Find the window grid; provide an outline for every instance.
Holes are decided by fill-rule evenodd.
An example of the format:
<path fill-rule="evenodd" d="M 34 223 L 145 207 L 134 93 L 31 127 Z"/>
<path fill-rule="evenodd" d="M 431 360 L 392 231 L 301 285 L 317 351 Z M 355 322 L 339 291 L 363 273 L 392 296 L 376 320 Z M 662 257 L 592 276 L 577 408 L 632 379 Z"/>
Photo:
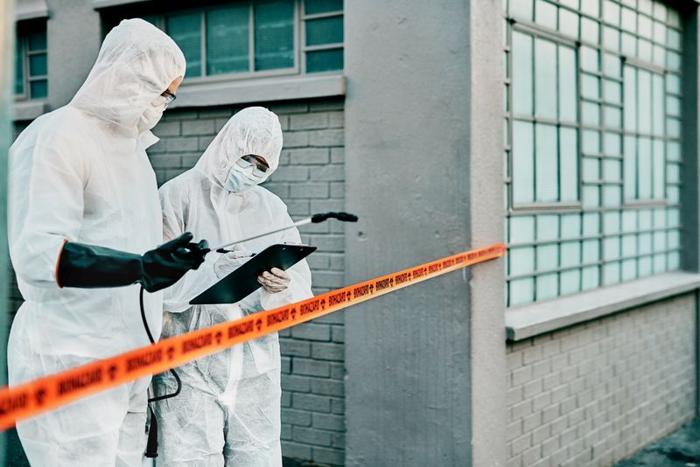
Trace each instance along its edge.
<path fill-rule="evenodd" d="M 15 100 L 42 99 L 47 97 L 48 89 L 46 27 L 46 23 L 40 25 L 34 25 L 20 30 L 17 36 L 16 61 L 17 70 L 15 76 Z M 45 70 L 42 72 L 35 72 L 33 64 Z"/>
<path fill-rule="evenodd" d="M 341 63 L 340 68 L 342 68 L 342 64 L 344 45 L 343 41 L 309 45 L 307 43 L 307 29 L 312 21 L 317 20 L 340 19 L 342 22 L 343 16 L 343 9 L 322 12 L 318 13 L 308 13 L 306 4 L 302 15 L 303 27 L 301 28 L 302 34 L 301 45 L 302 43 L 302 67 L 308 74 L 307 64 L 308 60 L 307 58 L 310 54 L 328 52 L 335 52 L 340 54 Z M 342 33 L 344 28 L 340 28 Z"/>
<path fill-rule="evenodd" d="M 509 249 L 506 285 L 507 306 L 542 300 L 679 268 L 680 226 L 679 196 L 680 182 L 680 23 L 678 13 L 659 2 L 627 0 L 569 0 L 504 0 L 505 78 L 505 167 L 506 239 Z M 513 204 L 513 125 L 520 121 L 541 122 L 577 130 L 579 203 L 532 203 L 528 205 Z M 576 46 L 577 118 L 574 123 L 513 114 L 513 33 L 519 31 L 563 45 Z M 660 132 L 628 128 L 624 119 L 629 111 L 624 76 L 626 69 L 642 70 L 663 80 L 662 114 Z M 652 178 L 652 198 L 627 197 L 625 179 L 625 140 L 649 138 L 653 151 L 662 147 L 661 177 Z M 637 93 L 634 108 L 642 97 Z M 636 171 L 634 184 L 641 182 Z"/>
<path fill-rule="evenodd" d="M 293 7 L 293 66 L 260 70 L 256 68 L 256 43 L 255 7 L 260 2 L 250 0 L 246 2 L 238 2 L 247 5 L 248 11 L 248 71 L 239 71 L 219 73 L 210 73 L 208 68 L 207 39 L 208 32 L 207 15 L 226 6 L 226 4 L 180 10 L 170 14 L 147 15 L 142 17 L 168 33 L 168 19 L 182 15 L 195 14 L 199 15 L 200 31 L 200 62 L 197 74 L 187 76 L 188 81 L 215 81 L 223 79 L 247 79 L 253 77 L 261 77 L 307 73 L 319 74 L 324 72 L 337 73 L 342 70 L 343 64 L 342 56 L 344 48 L 344 41 L 306 45 L 306 31 L 309 23 L 315 20 L 341 19 L 341 29 L 338 34 L 343 37 L 342 24 L 343 13 L 342 2 L 332 1 L 335 6 L 327 11 L 306 14 L 306 3 L 319 3 L 323 11 L 323 2 L 308 2 L 304 0 L 290 0 Z M 330 52 L 340 54 L 339 60 L 334 63 L 326 64 L 325 69 L 318 70 L 308 66 L 308 56 L 315 53 L 327 53 Z"/>

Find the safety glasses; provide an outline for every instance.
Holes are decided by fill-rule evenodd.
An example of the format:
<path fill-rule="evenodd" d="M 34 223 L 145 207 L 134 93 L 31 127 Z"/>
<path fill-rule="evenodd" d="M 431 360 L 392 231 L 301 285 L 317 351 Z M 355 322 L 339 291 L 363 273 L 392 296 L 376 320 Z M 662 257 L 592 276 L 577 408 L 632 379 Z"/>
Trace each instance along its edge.
<path fill-rule="evenodd" d="M 176 95 L 168 90 L 165 90 L 161 95 L 165 100 L 165 105 L 166 107 L 176 99 Z"/>
<path fill-rule="evenodd" d="M 269 169 L 269 165 L 267 163 L 262 157 L 250 154 L 242 156 L 236 163 L 243 168 L 253 167 L 253 175 L 260 178 L 264 177 Z"/>

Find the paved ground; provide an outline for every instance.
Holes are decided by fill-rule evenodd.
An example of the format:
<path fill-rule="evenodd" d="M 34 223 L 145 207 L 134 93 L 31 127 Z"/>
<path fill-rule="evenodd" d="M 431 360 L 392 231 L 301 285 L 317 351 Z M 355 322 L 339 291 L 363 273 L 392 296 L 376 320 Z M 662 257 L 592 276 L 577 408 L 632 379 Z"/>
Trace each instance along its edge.
<path fill-rule="evenodd" d="M 700 419 L 696 419 L 668 436 L 654 443 L 649 445 L 632 457 L 618 463 L 615 467 L 687 467 L 700 466 Z"/>

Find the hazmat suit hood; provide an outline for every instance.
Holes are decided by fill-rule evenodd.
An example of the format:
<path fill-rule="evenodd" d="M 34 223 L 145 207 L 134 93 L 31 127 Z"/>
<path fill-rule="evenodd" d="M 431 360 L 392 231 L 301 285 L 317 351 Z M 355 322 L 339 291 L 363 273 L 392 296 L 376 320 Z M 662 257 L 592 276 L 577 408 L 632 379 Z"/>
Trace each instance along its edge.
<path fill-rule="evenodd" d="M 282 131 L 278 117 L 272 112 L 262 107 L 249 107 L 240 111 L 230 118 L 226 124 L 210 144 L 197 163 L 195 169 L 201 172 L 216 185 L 223 188 L 229 173 L 234 164 L 243 156 L 253 154 L 264 158 L 270 167 L 266 173 L 265 180 L 275 171 L 278 166 L 283 143 Z"/>
<path fill-rule="evenodd" d="M 141 19 L 130 19 L 122 21 L 108 33 L 104 40 L 96 61 L 86 80 L 71 101 L 71 105 L 109 123 L 116 125 L 130 134 L 136 135 L 138 121 L 153 100 L 163 92 L 179 76 L 184 76 L 186 65 L 185 56 L 172 39 L 156 27 Z"/>

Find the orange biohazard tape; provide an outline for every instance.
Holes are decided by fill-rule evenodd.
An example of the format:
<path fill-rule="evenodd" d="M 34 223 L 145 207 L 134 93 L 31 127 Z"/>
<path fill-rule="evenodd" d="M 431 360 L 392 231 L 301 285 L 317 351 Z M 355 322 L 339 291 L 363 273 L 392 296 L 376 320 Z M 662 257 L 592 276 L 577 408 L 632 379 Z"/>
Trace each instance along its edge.
<path fill-rule="evenodd" d="M 500 257 L 505 254 L 505 245 L 500 243 L 450 256 L 407 269 L 321 294 L 312 298 L 270 310 L 259 312 L 240 319 L 223 323 L 163 340 L 157 343 L 41 378 L 13 387 L 0 389 L 0 431 L 9 428 L 17 422 L 67 404 L 73 401 L 145 376 L 159 373 L 193 360 L 270 333 L 279 331 L 400 289 L 468 266 Z"/>

